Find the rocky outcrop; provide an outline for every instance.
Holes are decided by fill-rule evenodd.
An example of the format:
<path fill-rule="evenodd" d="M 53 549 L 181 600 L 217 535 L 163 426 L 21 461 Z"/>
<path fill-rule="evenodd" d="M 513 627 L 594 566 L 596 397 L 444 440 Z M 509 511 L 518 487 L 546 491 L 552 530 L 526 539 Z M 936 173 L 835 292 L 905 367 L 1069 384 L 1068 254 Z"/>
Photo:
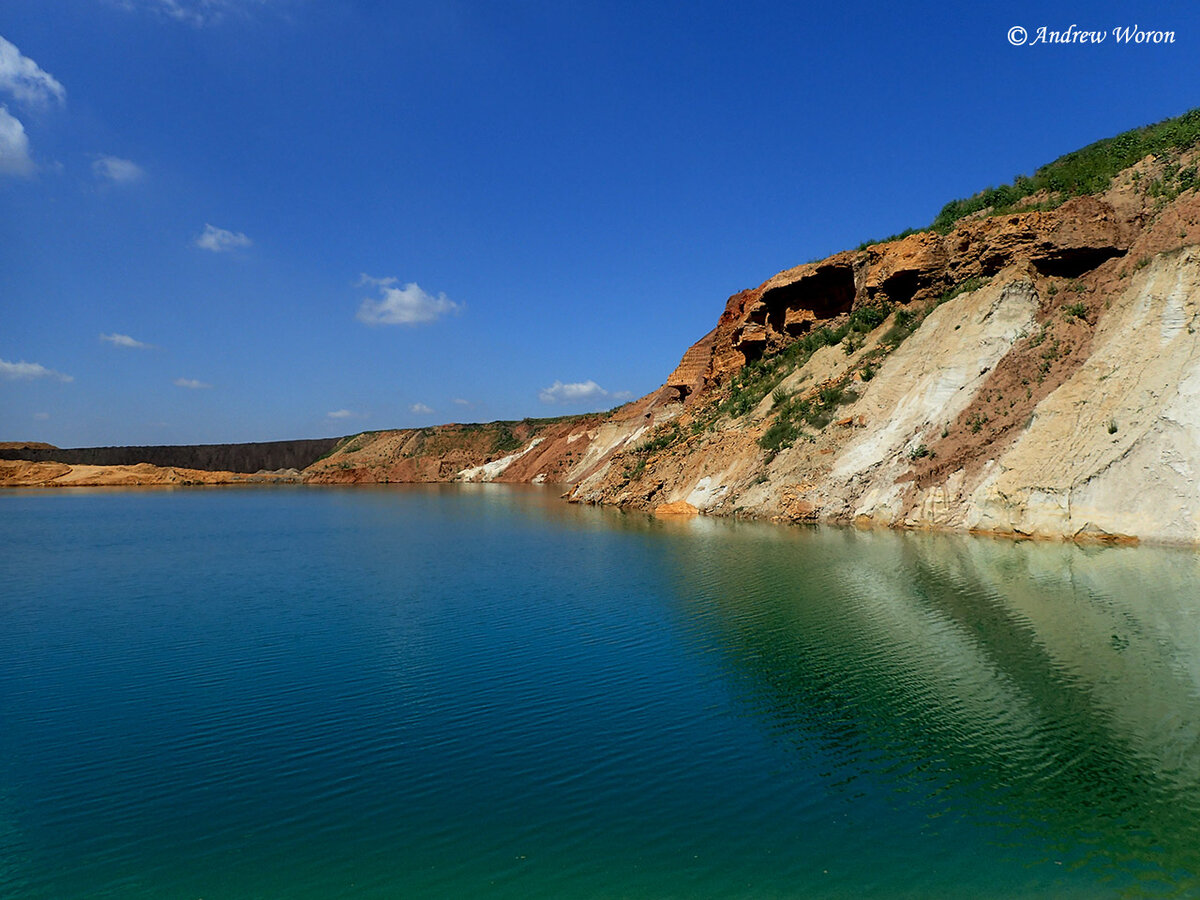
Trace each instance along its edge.
<path fill-rule="evenodd" d="M 702 380 L 715 383 L 818 326 L 863 306 L 894 307 L 927 301 L 972 278 L 991 276 L 1020 260 L 1030 263 L 1043 275 L 1073 278 L 1091 271 L 1109 259 L 1126 255 L 1137 235 L 1144 208 L 1126 205 L 1120 212 L 1103 197 L 1077 197 L 1052 210 L 1026 212 L 964 221 L 946 236 L 927 231 L 783 271 L 754 289 L 730 297 L 713 338 L 712 363 Z M 693 373 L 692 381 L 701 381 L 700 373 Z"/>
<path fill-rule="evenodd" d="M 661 504 L 654 509 L 654 516 L 661 518 L 688 518 L 700 514 L 697 508 L 685 500 L 681 500 L 670 503 Z"/>
<path fill-rule="evenodd" d="M 678 366 L 668 377 L 664 386 L 667 400 L 684 401 L 690 396 L 701 394 L 708 385 L 717 330 L 713 329 L 686 351 Z"/>

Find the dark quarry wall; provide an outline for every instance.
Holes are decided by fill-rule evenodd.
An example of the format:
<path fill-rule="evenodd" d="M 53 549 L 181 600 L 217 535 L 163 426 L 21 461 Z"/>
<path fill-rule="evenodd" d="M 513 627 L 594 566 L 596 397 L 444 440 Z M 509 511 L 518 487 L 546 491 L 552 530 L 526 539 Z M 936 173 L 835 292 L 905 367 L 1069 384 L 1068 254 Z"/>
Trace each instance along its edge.
<path fill-rule="evenodd" d="M 147 463 L 158 466 L 244 473 L 291 468 L 302 469 L 332 450 L 341 438 L 253 443 L 196 445 L 108 447 L 65 449 L 0 449 L 0 459 L 18 459 L 38 462 L 51 461 L 74 465 L 128 465 Z"/>

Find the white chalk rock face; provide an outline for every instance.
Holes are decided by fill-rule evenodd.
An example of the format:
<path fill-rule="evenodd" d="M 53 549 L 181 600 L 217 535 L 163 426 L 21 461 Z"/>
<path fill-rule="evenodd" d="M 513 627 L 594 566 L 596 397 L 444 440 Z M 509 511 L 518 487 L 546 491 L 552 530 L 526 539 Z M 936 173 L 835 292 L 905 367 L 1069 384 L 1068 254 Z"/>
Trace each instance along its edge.
<path fill-rule="evenodd" d="M 895 521 L 907 504 L 906 485 L 896 480 L 910 469 L 909 453 L 922 444 L 933 444 L 943 426 L 968 407 L 999 360 L 1033 328 L 1038 298 L 1031 284 L 1015 269 L 1001 273 L 988 285 L 950 300 L 933 311 L 916 331 L 883 364 L 863 395 L 847 412 L 871 424 L 839 454 L 823 490 L 828 494 L 848 497 L 854 515 L 863 515 L 887 522 Z M 946 509 L 944 491 L 940 502 L 935 499 L 930 507 L 945 524 L 955 517 Z"/>
<path fill-rule="evenodd" d="M 1029 429 L 1000 460 L 996 472 L 975 491 L 966 520 L 970 527 L 1069 537 L 1080 534 L 1132 535 L 1147 539 L 1194 542 L 1200 537 L 1200 253 L 1190 248 L 1157 257 L 1117 295 L 1099 324 L 1090 358 L 1061 386 L 1038 405 Z"/>

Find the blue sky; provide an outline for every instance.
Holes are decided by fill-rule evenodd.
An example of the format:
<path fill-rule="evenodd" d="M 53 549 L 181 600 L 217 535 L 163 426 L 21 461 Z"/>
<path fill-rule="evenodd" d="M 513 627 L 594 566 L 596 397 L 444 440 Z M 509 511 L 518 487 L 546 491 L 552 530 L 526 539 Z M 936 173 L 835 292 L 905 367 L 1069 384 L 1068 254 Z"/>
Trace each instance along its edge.
<path fill-rule="evenodd" d="M 1192 3 L 805 3 L 387 2 L 380 0 L 2 0 L 0 21 L 0 440 L 45 440 L 62 446 L 274 440 L 458 421 L 552 415 L 609 407 L 658 387 L 688 345 L 713 327 L 727 296 L 790 266 L 931 220 L 944 201 L 1003 181 L 1093 140 L 1200 106 L 1200 10 Z M 1011 46 L 1008 28 L 1071 25 L 1104 30 L 1130 25 L 1176 32 L 1169 46 Z"/>

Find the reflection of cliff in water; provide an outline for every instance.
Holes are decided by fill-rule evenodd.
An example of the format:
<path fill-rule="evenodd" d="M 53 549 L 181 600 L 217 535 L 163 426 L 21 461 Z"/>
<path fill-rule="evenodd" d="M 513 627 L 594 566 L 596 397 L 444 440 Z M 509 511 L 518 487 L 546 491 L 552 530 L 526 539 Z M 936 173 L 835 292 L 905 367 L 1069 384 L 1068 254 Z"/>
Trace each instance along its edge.
<path fill-rule="evenodd" d="M 963 537 L 823 530 L 778 533 L 698 522 L 684 525 L 691 539 L 672 542 L 686 617 L 705 642 L 716 644 L 754 714 L 806 761 L 828 771 L 831 785 L 859 780 L 868 769 L 896 804 L 921 807 L 936 833 L 938 816 L 964 816 L 1001 827 L 1017 844 L 1035 839 L 1056 862 L 1087 864 L 1124 882 L 1132 874 L 1172 893 L 1200 892 L 1200 560 L 1190 552 L 1142 548 L 1085 550 L 1072 545 L 1001 542 Z"/>

